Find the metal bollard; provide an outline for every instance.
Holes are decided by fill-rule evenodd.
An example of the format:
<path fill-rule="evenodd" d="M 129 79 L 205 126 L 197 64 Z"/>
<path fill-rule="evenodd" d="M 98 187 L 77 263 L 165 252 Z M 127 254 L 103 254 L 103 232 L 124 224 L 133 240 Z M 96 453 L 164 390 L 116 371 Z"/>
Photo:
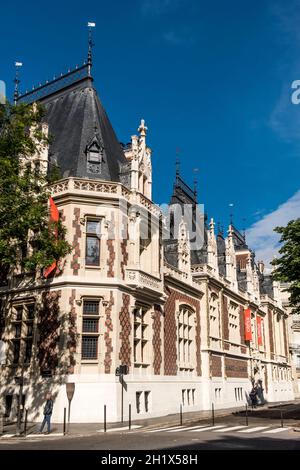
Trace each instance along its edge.
<path fill-rule="evenodd" d="M 107 429 L 106 414 L 106 405 L 104 405 L 104 431 L 105 433 Z"/>
<path fill-rule="evenodd" d="M 214 403 L 212 403 L 212 426 L 216 425 L 215 424 L 215 420 L 214 407 Z"/>
<path fill-rule="evenodd" d="M 64 408 L 64 413 L 63 428 L 63 435 L 66 435 L 66 408 Z"/>
<path fill-rule="evenodd" d="M 24 436 L 26 436 L 27 432 L 27 426 L 28 414 L 28 410 L 26 407 L 25 411 L 25 415 L 24 428 Z"/>
<path fill-rule="evenodd" d="M 183 422 L 182 408 L 182 404 L 180 404 L 180 426 L 182 426 Z"/>
<path fill-rule="evenodd" d="M 280 412 L 281 424 L 282 429 L 284 427 L 283 422 L 283 412 L 282 408 L 280 408 Z"/>
<path fill-rule="evenodd" d="M 247 404 L 245 405 L 246 411 L 246 426 L 248 426 L 248 405 Z"/>
<path fill-rule="evenodd" d="M 131 404 L 129 404 L 129 430 L 131 430 Z"/>

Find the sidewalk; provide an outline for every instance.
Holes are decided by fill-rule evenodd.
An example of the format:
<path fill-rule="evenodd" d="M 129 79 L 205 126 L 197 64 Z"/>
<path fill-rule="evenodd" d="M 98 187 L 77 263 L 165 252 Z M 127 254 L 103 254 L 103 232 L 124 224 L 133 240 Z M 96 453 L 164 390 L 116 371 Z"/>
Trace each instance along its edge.
<path fill-rule="evenodd" d="M 41 439 L 54 437 L 63 436 L 63 423 L 51 423 L 52 431 L 50 435 L 41 435 L 37 434 L 39 429 L 40 423 L 27 423 L 27 437 L 22 435 L 18 437 L 15 435 L 16 427 L 16 423 L 5 425 L 4 430 L 4 434 L 0 437 L 1 439 L 10 438 L 37 438 Z M 132 421 L 132 428 L 147 427 L 151 429 L 153 427 L 167 427 L 180 424 L 180 413 L 160 417 L 137 420 Z M 103 423 L 72 423 L 71 421 L 68 436 L 78 437 L 92 435 L 104 431 L 104 427 Z M 184 412 L 182 419 L 184 425 L 188 425 L 207 421 L 211 422 L 212 418 L 212 410 L 202 410 L 204 411 Z M 294 405 L 299 405 L 299 414 L 300 412 L 300 399 L 289 402 L 268 403 L 259 406 L 252 411 L 250 406 L 251 413 L 259 415 L 262 411 L 266 412 L 273 409 Z M 215 419 L 222 418 L 229 416 L 235 416 L 241 413 L 245 412 L 245 406 L 215 410 L 214 413 Z M 124 423 L 119 422 L 113 423 L 107 423 L 107 431 L 113 430 L 128 429 L 128 421 L 124 419 Z M 24 423 L 22 423 L 22 431 L 24 428 Z"/>

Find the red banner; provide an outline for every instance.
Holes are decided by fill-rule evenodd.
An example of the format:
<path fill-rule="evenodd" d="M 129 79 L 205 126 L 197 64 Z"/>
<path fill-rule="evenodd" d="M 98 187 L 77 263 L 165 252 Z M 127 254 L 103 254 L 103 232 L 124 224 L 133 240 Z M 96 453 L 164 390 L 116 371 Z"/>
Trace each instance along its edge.
<path fill-rule="evenodd" d="M 251 310 L 249 309 L 245 309 L 244 312 L 244 316 L 245 334 L 245 340 L 248 341 L 252 340 L 252 336 L 251 321 Z"/>
<path fill-rule="evenodd" d="M 57 207 L 52 197 L 51 196 L 49 200 L 50 208 L 50 221 L 54 222 L 58 222 L 59 220 L 59 212 Z"/>
<path fill-rule="evenodd" d="M 50 215 L 49 219 L 50 223 L 57 222 L 59 221 L 59 212 L 57 206 L 51 196 L 49 200 L 50 210 Z M 46 278 L 56 269 L 57 263 L 55 260 L 53 263 L 44 270 L 44 277 Z M 54 233 L 57 238 L 58 235 L 57 230 L 56 228 Z"/>
<path fill-rule="evenodd" d="M 257 317 L 257 331 L 258 341 L 258 345 L 261 346 L 263 345 L 262 326 L 262 319 L 261 317 Z"/>

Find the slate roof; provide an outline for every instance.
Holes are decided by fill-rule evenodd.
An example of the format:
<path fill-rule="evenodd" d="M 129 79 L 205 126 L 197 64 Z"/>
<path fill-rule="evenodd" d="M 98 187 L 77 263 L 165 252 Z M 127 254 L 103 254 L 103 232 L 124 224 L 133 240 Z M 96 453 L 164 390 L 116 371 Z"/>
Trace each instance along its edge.
<path fill-rule="evenodd" d="M 52 138 L 49 149 L 50 164 L 58 165 L 62 177 L 75 176 L 85 178 L 116 181 L 120 181 L 120 167 L 127 162 L 125 156 L 107 115 L 93 85 L 93 80 L 86 69 L 86 74 L 73 77 L 73 82 L 64 79 L 73 73 L 75 75 L 76 71 L 70 73 L 54 82 L 61 80 L 61 87 L 56 86 L 53 93 L 51 83 L 41 88 L 42 94 L 36 90 L 33 94 L 41 104 L 45 106 L 46 112 L 44 119 L 49 125 L 49 133 Z M 94 152 L 98 147 L 101 163 L 89 160 L 88 153 L 88 146 L 94 144 Z M 30 94 L 19 97 L 19 101 L 32 101 Z"/>
<path fill-rule="evenodd" d="M 273 299 L 274 299 L 274 292 L 272 276 L 267 274 L 265 275 L 261 275 L 259 280 L 260 292 L 263 295 L 267 295 Z"/>
<path fill-rule="evenodd" d="M 182 207 L 186 204 L 190 205 L 196 210 L 197 199 L 195 191 L 193 191 L 177 173 L 173 187 L 173 193 L 170 200 L 170 206 L 174 205 L 178 205 Z M 198 235 L 203 241 L 202 249 L 191 249 L 191 265 L 203 264 L 207 262 L 207 238 L 206 215 L 199 213 L 197 220 L 194 212 L 192 221 L 193 229 L 195 231 L 196 221 L 198 225 Z M 173 227 L 171 225 L 171 233 L 172 235 L 170 239 L 164 241 L 164 253 L 166 261 L 171 265 L 178 268 L 178 242 L 177 238 L 178 234 L 174 233 Z M 202 225 L 203 227 L 203 234 L 202 231 Z"/>
<path fill-rule="evenodd" d="M 217 235 L 217 244 L 218 262 L 218 266 L 220 275 L 226 277 L 226 249 L 225 240 L 222 233 L 219 231 Z"/>

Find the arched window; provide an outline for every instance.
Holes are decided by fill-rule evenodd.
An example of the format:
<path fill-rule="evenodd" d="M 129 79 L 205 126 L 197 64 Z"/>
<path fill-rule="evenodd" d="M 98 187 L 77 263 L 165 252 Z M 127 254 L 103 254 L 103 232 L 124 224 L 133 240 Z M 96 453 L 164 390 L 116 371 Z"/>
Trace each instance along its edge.
<path fill-rule="evenodd" d="M 185 305 L 181 305 L 179 309 L 178 318 L 177 330 L 178 350 L 178 358 L 179 370 L 184 371 L 191 371 L 195 369 L 196 365 L 195 335 L 195 313 L 190 307 Z"/>

